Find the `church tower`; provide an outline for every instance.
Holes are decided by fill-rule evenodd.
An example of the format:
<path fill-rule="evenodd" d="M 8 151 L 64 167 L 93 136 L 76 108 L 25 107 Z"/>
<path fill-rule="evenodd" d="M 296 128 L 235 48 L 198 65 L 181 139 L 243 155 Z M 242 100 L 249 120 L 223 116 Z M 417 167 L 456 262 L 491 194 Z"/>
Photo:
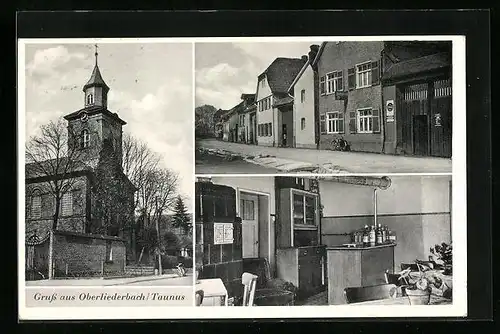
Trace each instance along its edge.
<path fill-rule="evenodd" d="M 84 99 L 84 107 L 63 117 L 68 121 L 68 129 L 70 141 L 68 145 L 76 145 L 81 152 L 83 158 L 88 165 L 95 167 L 99 159 L 100 154 L 105 142 L 112 145 L 113 151 L 120 165 L 122 164 L 122 126 L 126 124 L 117 114 L 108 110 L 108 93 L 110 89 L 103 79 L 98 64 L 98 53 L 96 44 L 95 61 L 95 65 L 91 74 L 90 78 L 83 87 Z"/>

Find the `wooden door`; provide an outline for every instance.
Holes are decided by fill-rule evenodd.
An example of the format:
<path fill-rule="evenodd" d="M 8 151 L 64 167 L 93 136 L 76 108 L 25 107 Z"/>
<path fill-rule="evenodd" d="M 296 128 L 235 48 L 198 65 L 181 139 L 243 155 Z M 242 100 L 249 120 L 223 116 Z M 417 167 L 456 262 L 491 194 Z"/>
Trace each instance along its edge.
<path fill-rule="evenodd" d="M 301 294 L 308 294 L 312 287 L 313 283 L 313 263 L 311 263 L 311 257 L 307 256 L 299 257 L 298 263 L 299 263 L 298 269 L 299 271 L 299 289 L 301 290 Z"/>
<path fill-rule="evenodd" d="M 431 155 L 438 157 L 451 157 L 452 143 L 452 94 L 451 79 L 434 80 L 433 84 L 431 104 L 431 114 L 432 116 L 430 130 L 431 128 Z"/>
<path fill-rule="evenodd" d="M 259 256 L 258 247 L 259 240 L 258 221 L 259 214 L 258 201 L 258 196 L 242 193 L 240 196 L 240 215 L 242 219 L 242 245 L 243 247 L 242 252 L 243 258 L 255 258 Z"/>
<path fill-rule="evenodd" d="M 413 154 L 418 155 L 424 156 L 428 155 L 428 143 L 429 139 L 428 128 L 428 119 L 427 115 L 413 115 Z"/>

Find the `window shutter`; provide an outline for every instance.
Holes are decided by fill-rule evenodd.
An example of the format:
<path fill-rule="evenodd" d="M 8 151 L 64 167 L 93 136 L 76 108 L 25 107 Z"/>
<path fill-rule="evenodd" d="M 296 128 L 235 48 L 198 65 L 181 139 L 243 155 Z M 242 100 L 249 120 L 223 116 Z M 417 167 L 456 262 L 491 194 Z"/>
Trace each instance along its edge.
<path fill-rule="evenodd" d="M 355 89 L 356 83 L 356 72 L 354 66 L 353 68 L 349 68 L 347 72 L 348 72 L 348 89 L 351 90 Z"/>
<path fill-rule="evenodd" d="M 349 126 L 349 132 L 352 134 L 356 133 L 356 112 L 350 112 Z"/>
<path fill-rule="evenodd" d="M 380 133 L 380 114 L 379 109 L 373 109 L 372 112 L 373 129 L 373 133 Z"/>
<path fill-rule="evenodd" d="M 339 112 L 338 115 L 339 120 L 338 125 L 339 126 L 338 129 L 339 133 L 343 134 L 345 132 L 344 129 L 344 114 L 343 112 Z"/>
<path fill-rule="evenodd" d="M 269 136 L 272 136 L 272 125 L 273 124 L 269 123 Z"/>
<path fill-rule="evenodd" d="M 378 85 L 380 81 L 380 72 L 379 61 L 376 61 L 371 63 L 371 71 L 372 71 L 371 75 L 372 81 L 372 85 Z"/>
<path fill-rule="evenodd" d="M 320 95 L 325 95 L 326 93 L 326 78 L 324 75 L 322 78 L 321 76 L 320 83 Z"/>
<path fill-rule="evenodd" d="M 339 77 L 338 81 L 338 85 L 337 90 L 342 91 L 343 91 L 343 70 L 339 71 L 338 72 Z"/>
<path fill-rule="evenodd" d="M 320 133 L 322 134 L 326 134 L 326 126 L 325 115 L 320 115 Z"/>

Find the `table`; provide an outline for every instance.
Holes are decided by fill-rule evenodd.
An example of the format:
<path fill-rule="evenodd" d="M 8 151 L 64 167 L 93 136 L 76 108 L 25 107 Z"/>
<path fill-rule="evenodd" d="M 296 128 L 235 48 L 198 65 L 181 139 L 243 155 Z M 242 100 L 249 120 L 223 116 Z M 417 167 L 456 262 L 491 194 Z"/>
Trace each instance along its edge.
<path fill-rule="evenodd" d="M 227 290 L 224 285 L 220 278 L 212 278 L 210 279 L 200 279 L 195 285 L 195 290 L 204 290 L 204 296 L 203 301 L 201 306 L 223 306 L 221 305 L 228 306 L 228 295 Z M 207 299 L 211 299 L 219 297 L 221 302 L 219 305 L 212 304 L 212 305 L 209 304 Z"/>
<path fill-rule="evenodd" d="M 390 298 L 378 300 L 369 301 L 347 304 L 350 305 L 356 306 L 361 305 L 410 305 L 409 297 L 397 297 L 395 298 Z M 448 305 L 453 304 L 451 300 L 439 296 L 431 295 L 430 301 L 429 305 Z"/>

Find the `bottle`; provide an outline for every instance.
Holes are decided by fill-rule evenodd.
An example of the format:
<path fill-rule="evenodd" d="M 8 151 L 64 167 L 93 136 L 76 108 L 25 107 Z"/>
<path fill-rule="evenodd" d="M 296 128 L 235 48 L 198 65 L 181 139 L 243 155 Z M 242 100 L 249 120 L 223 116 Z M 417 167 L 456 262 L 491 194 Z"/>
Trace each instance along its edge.
<path fill-rule="evenodd" d="M 389 237 L 389 242 L 394 243 L 396 242 L 396 237 L 394 233 L 392 232 L 394 231 L 389 230 L 389 235 L 388 239 Z"/>
<path fill-rule="evenodd" d="M 382 243 L 386 243 L 388 239 L 387 230 L 387 226 L 385 225 L 383 225 L 382 230 Z"/>
<path fill-rule="evenodd" d="M 369 233 L 369 245 L 371 246 L 375 246 L 376 244 L 376 231 L 375 226 L 372 225 L 370 230 Z"/>
<path fill-rule="evenodd" d="M 365 225 L 364 230 L 363 228 L 362 243 L 364 247 L 365 247 L 369 245 L 369 230 L 368 225 Z"/>
<path fill-rule="evenodd" d="M 378 227 L 376 229 L 376 244 L 380 244 L 379 245 L 383 243 L 382 228 L 381 224 L 378 224 Z"/>

